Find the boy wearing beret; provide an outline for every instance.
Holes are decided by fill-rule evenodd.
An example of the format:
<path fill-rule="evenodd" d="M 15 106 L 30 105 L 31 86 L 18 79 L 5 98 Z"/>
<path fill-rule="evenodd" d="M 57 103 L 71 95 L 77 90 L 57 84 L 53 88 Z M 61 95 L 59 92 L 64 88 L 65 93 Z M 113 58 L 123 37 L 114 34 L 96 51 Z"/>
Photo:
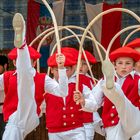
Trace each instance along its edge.
<path fill-rule="evenodd" d="M 91 113 L 87 112 L 83 112 L 84 126 L 86 134 L 86 140 L 93 140 L 94 138 L 95 132 L 96 132 L 102 135 L 105 135 L 105 133 L 103 129 L 102 127 L 101 129 L 102 124 L 102 120 L 98 112 Z M 84 55 L 82 52 L 81 63 L 80 73 L 88 77 L 90 81 L 90 85 L 87 86 L 91 89 L 95 86 L 95 82 L 94 84 L 93 80 L 89 74 L 88 75 L 89 69 L 85 59 Z M 96 59 L 90 52 L 85 50 L 85 52 L 86 56 L 91 68 L 92 68 L 92 65 L 96 63 Z M 91 118 L 93 119 L 88 119 Z"/>
<path fill-rule="evenodd" d="M 136 51 L 130 48 L 126 47 L 123 47 L 118 49 L 111 53 L 110 58 L 113 63 L 114 61 L 114 65 L 116 72 L 115 77 L 115 81 L 116 83 L 114 85 L 114 78 L 113 80 L 114 74 L 113 67 L 107 67 L 108 63 L 104 62 L 102 67 L 104 68 L 102 70 L 105 76 L 105 79 L 98 82 L 98 83 L 92 91 L 93 92 L 94 92 L 92 99 L 86 99 L 84 100 L 80 98 L 83 97 L 77 94 L 75 96 L 75 100 L 80 99 L 84 110 L 93 111 L 100 107 L 102 103 L 103 102 L 104 102 L 102 118 L 106 133 L 106 139 L 109 140 L 115 139 L 116 140 L 128 140 L 132 135 L 132 133 L 136 132 L 134 128 L 134 130 L 129 132 L 129 128 L 132 124 L 133 122 L 132 120 L 128 122 L 127 123 L 126 117 L 124 111 L 124 115 L 120 116 L 120 112 L 118 116 L 118 110 L 113 103 L 117 102 L 121 105 L 121 100 L 117 100 L 112 103 L 109 99 L 111 99 L 106 97 L 105 98 L 103 91 L 103 86 L 106 86 L 107 89 L 115 89 L 113 94 L 115 94 L 115 91 L 120 92 L 125 94 L 125 95 L 134 106 L 138 108 L 140 107 L 139 99 L 139 86 L 140 88 L 139 81 L 139 76 L 135 74 L 133 70 L 134 66 L 134 63 L 139 60 L 140 54 Z M 131 116 L 131 111 L 129 115 Z M 130 126 L 129 127 L 125 127 L 128 126 Z"/>
<path fill-rule="evenodd" d="M 125 46 L 123 47 L 129 47 L 136 50 L 136 51 L 140 53 L 140 38 L 137 38 L 135 39 L 130 42 Z M 138 60 L 135 64 L 134 68 L 136 75 L 137 73 L 140 77 L 140 60 Z M 139 140 L 140 138 L 140 132 L 138 133 L 131 138 L 133 140 Z"/>
<path fill-rule="evenodd" d="M 62 49 L 62 53 L 65 55 L 66 59 L 65 64 L 64 64 L 67 70 L 68 82 L 68 96 L 63 98 L 61 97 L 57 97 L 50 94 L 45 94 L 46 108 L 46 127 L 48 130 L 48 132 L 49 140 L 65 140 L 63 139 L 72 140 L 74 139 L 79 140 L 85 140 L 85 132 L 83 126 L 82 116 L 82 112 L 78 110 L 80 110 L 80 106 L 76 104 L 73 100 L 73 92 L 75 89 L 75 72 L 77 61 L 78 55 L 78 51 L 73 48 L 67 47 L 63 47 Z M 53 54 L 53 55 L 49 57 L 48 62 L 48 66 L 52 67 L 51 68 L 51 71 L 56 81 L 58 81 L 58 70 L 55 59 L 56 55 L 56 53 Z M 52 103 L 53 101 L 53 105 Z"/>
<path fill-rule="evenodd" d="M 25 22 L 21 14 L 18 13 L 14 15 L 13 21 L 13 25 L 15 32 L 15 36 L 14 43 L 17 48 L 13 49 L 9 54 L 9 58 L 13 60 L 16 65 L 17 70 L 15 71 L 11 71 L 7 72 L 0 76 L 0 89 L 5 91 L 5 99 L 3 108 L 4 120 L 8 122 L 6 126 L 6 129 L 4 133 L 3 140 L 20 140 L 24 139 L 26 135 L 32 131 L 39 123 L 38 118 L 39 113 L 40 115 L 40 106 L 43 100 L 43 96 L 44 92 L 49 92 L 56 96 L 64 97 L 67 96 L 67 81 L 66 70 L 64 67 L 65 57 L 61 54 L 57 54 L 56 60 L 58 65 L 59 71 L 59 83 L 58 83 L 45 74 L 38 74 L 34 68 L 36 61 L 42 55 L 35 50 L 31 47 L 27 47 L 27 45 L 24 39 L 25 35 Z M 24 94 L 28 94 L 25 97 Z M 18 55 L 18 60 L 17 58 Z"/>
<path fill-rule="evenodd" d="M 65 55 L 66 59 L 65 66 L 67 70 L 68 82 L 68 88 L 69 86 L 68 92 L 68 96 L 64 98 L 55 97 L 52 95 L 47 94 L 45 95 L 46 105 L 46 126 L 48 129 L 49 139 L 52 140 L 65 140 L 63 139 L 72 140 L 74 139 L 79 140 L 86 140 L 86 136 L 85 129 L 83 125 L 86 122 L 93 122 L 92 113 L 90 118 L 88 115 L 87 119 L 83 118 L 83 111 L 80 111 L 81 107 L 80 105 L 75 103 L 73 99 L 74 91 L 75 91 L 76 79 L 76 73 L 75 73 L 78 55 L 78 51 L 72 48 L 68 47 L 63 47 L 61 52 Z M 89 84 L 91 89 L 91 80 L 88 79 L 90 78 L 82 74 L 80 74 L 79 77 L 79 89 L 80 91 L 89 90 Z M 48 59 L 48 65 L 50 66 L 54 76 L 57 81 L 57 68 L 55 60 L 55 54 Z M 82 96 L 90 96 L 86 94 Z M 51 102 L 55 103 L 52 106 Z M 59 109 L 57 106 L 59 103 Z"/>

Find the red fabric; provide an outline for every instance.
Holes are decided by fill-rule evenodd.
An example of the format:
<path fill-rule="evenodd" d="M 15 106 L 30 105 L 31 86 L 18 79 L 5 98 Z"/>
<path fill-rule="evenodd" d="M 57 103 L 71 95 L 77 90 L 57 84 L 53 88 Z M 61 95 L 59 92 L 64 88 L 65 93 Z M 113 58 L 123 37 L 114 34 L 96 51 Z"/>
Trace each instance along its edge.
<path fill-rule="evenodd" d="M 48 93 L 46 95 L 45 93 L 46 109 L 46 127 L 48 128 L 48 132 L 52 132 L 53 133 L 57 132 L 61 132 L 70 130 L 81 127 L 81 125 L 82 127 L 84 122 L 93 122 L 92 113 L 86 114 L 85 115 L 87 116 L 83 116 L 83 112 L 78 110 L 82 107 L 80 105 L 76 105 L 76 104 L 73 99 L 73 91 L 75 91 L 75 83 L 69 83 L 69 89 L 68 96 L 64 99 L 66 99 L 65 105 L 62 97 L 57 97 Z M 79 86 L 79 90 L 82 91 L 83 89 L 83 84 L 88 85 L 90 85 L 89 78 L 83 75 L 80 75 L 79 80 L 80 82 Z M 83 117 L 86 117 L 84 118 L 86 121 L 83 120 Z M 66 125 L 63 124 L 66 123 Z M 52 103 L 53 101 L 53 105 Z"/>
<path fill-rule="evenodd" d="M 72 55 L 68 53 L 63 53 L 65 57 L 65 62 L 64 66 L 72 66 L 76 64 L 77 62 L 77 61 L 73 59 L 73 55 Z M 48 58 L 47 62 L 48 66 L 53 67 L 57 67 L 56 58 L 56 53 L 53 54 L 53 55 Z"/>
<path fill-rule="evenodd" d="M 61 49 L 61 52 L 64 54 L 65 58 L 65 62 L 64 66 L 71 66 L 76 64 L 77 62 L 78 55 L 78 51 L 76 49 L 67 47 L 65 47 Z M 48 58 L 47 62 L 48 66 L 52 67 L 56 67 L 57 66 L 56 59 L 56 53 L 53 54 L 53 55 Z"/>
<path fill-rule="evenodd" d="M 115 34 L 121 30 L 121 24 L 122 16 L 122 12 L 112 12 L 108 14 L 107 14 L 102 17 L 102 31 L 101 44 L 106 48 L 108 47 L 109 43 Z M 103 11 L 114 8 L 122 8 L 122 3 L 116 4 L 111 4 L 103 3 Z M 115 49 L 120 47 L 120 36 L 119 36 L 114 43 L 111 49 L 111 51 L 115 50 Z"/>
<path fill-rule="evenodd" d="M 35 48 L 29 47 L 28 47 L 31 59 L 34 59 L 35 60 L 41 57 L 41 54 L 34 49 Z M 8 53 L 8 58 L 12 60 L 16 59 L 17 57 L 17 48 L 15 48 Z M 23 49 L 24 49 L 24 48 L 23 47 Z"/>
<path fill-rule="evenodd" d="M 133 59 L 134 61 L 138 61 L 140 58 L 140 53 L 139 53 L 135 50 L 129 47 L 122 47 L 120 48 L 119 48 L 114 51 L 109 55 L 111 56 L 109 56 L 111 61 L 115 61 L 117 58 L 122 57 L 129 57 Z"/>
<path fill-rule="evenodd" d="M 94 84 L 93 80 L 91 78 L 86 76 L 82 74 L 80 74 L 79 77 L 79 81 L 91 89 L 92 89 L 92 85 Z M 93 121 L 93 113 L 85 112 L 83 112 L 83 123 L 92 123 Z"/>
<path fill-rule="evenodd" d="M 64 99 L 66 99 L 66 103 L 65 105 L 62 97 L 57 97 L 48 93 L 46 95 L 45 93 L 46 109 L 46 128 L 48 128 L 48 132 L 49 132 L 53 133 L 66 131 L 81 127 L 83 126 L 82 111 L 80 111 L 78 110 L 82 107 L 80 105 L 76 105 L 76 104 L 73 99 L 73 91 L 75 91 L 75 83 L 69 83 L 69 87 L 68 96 Z M 82 86 L 80 83 L 79 88 L 81 92 L 82 90 Z"/>
<path fill-rule="evenodd" d="M 102 118 L 103 124 L 105 128 L 107 127 L 114 126 L 118 124 L 119 119 L 117 111 L 115 107 L 109 99 L 105 97 L 104 100 L 104 102 L 102 114 Z"/>
<path fill-rule="evenodd" d="M 61 49 L 62 54 L 63 52 L 70 53 L 74 56 L 73 59 L 78 60 L 78 54 L 79 54 L 78 50 L 75 49 L 75 48 L 63 46 Z"/>
<path fill-rule="evenodd" d="M 12 74 L 16 71 L 12 71 L 4 73 L 4 87 L 5 95 L 5 99 L 3 107 L 4 121 L 8 121 L 9 117 L 12 113 L 16 111 L 18 102 L 17 89 L 17 77 L 15 73 L 14 75 Z M 45 75 L 47 74 L 40 74 L 36 73 L 36 75 L 34 79 L 35 81 L 35 98 L 37 105 L 37 112 L 39 116 L 40 113 L 40 106 L 44 98 L 43 97 L 44 91 Z"/>
<path fill-rule="evenodd" d="M 125 45 L 125 47 L 135 48 L 139 47 L 140 49 L 140 38 L 137 38 Z"/>
<path fill-rule="evenodd" d="M 38 35 L 47 29 L 51 28 L 52 26 L 53 28 L 53 25 L 50 13 L 47 9 L 44 4 L 37 2 L 33 0 L 28 0 L 28 4 L 27 21 L 27 44 L 29 45 L 32 41 L 32 40 L 36 38 L 37 36 Z M 47 46 L 49 46 L 53 39 L 53 35 L 52 35 L 48 37 L 44 40 L 44 41 L 42 45 Z M 37 48 L 40 41 L 41 41 L 42 37 L 40 37 L 33 45 L 34 48 Z"/>
<path fill-rule="evenodd" d="M 93 64 L 97 62 L 95 57 L 89 52 L 85 50 L 85 53 L 89 62 Z M 85 58 L 82 52 L 82 57 L 80 58 L 85 60 Z"/>
<path fill-rule="evenodd" d="M 138 75 L 134 75 L 134 80 L 131 75 L 128 75 L 126 79 L 123 84 L 122 89 L 127 98 L 131 101 L 133 105 L 140 108 L 140 101 L 139 103 L 140 97 L 138 93 L 138 81 L 140 77 Z M 119 119 L 118 114 L 116 110 L 116 108 L 114 108 L 114 106 L 111 102 L 107 97 L 105 97 L 104 102 L 102 117 L 103 123 L 104 123 L 104 127 L 108 127 L 113 126 L 117 124 L 118 124 Z M 112 115 L 113 113 L 113 117 Z"/>
<path fill-rule="evenodd" d="M 40 4 L 36 2 L 33 0 L 28 0 L 28 4 L 27 15 L 27 26 L 26 39 L 28 46 L 36 36 L 36 30 L 39 23 L 40 11 Z"/>
<path fill-rule="evenodd" d="M 56 53 L 54 54 L 48 58 L 47 63 L 49 67 L 57 67 L 56 58 Z"/>
<path fill-rule="evenodd" d="M 17 80 L 16 80 L 14 75 L 13 77 L 13 73 L 16 71 L 7 71 L 9 72 L 5 72 L 4 75 L 4 84 L 5 98 L 3 106 L 3 109 L 4 121 L 8 121 L 9 117 L 12 113 L 16 111 L 17 107 L 18 100 L 17 95 L 17 91 L 13 86 L 13 84 L 11 85 L 10 83 L 14 83 L 14 85 L 17 85 Z M 12 90 L 10 93 L 11 88 Z M 16 93 L 16 97 L 15 95 Z"/>

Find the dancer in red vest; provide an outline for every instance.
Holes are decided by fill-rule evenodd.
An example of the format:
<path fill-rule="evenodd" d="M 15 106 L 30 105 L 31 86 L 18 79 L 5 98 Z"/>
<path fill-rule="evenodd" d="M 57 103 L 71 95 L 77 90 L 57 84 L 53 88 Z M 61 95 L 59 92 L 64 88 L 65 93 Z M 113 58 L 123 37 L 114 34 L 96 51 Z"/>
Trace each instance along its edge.
<path fill-rule="evenodd" d="M 137 38 L 128 43 L 125 47 L 129 47 L 134 49 L 138 52 L 140 53 L 140 38 Z M 139 75 L 140 77 L 140 60 L 136 62 L 134 67 L 135 71 L 135 73 Z M 139 140 L 140 138 L 140 132 L 139 132 L 130 139 L 134 140 Z"/>
<path fill-rule="evenodd" d="M 35 63 L 36 59 L 40 58 L 41 55 L 35 50 L 31 47 L 29 47 L 26 50 L 27 46 L 25 40 L 24 42 L 25 32 L 25 23 L 23 18 L 21 14 L 17 13 L 14 17 L 13 20 L 13 25 L 15 32 L 15 38 L 14 43 L 16 47 L 17 47 L 11 51 L 8 55 L 10 59 L 14 60 L 17 64 L 17 70 L 15 71 L 10 71 L 1 75 L 0 76 L 1 85 L 0 88 L 5 91 L 5 99 L 3 108 L 3 112 L 5 121 L 8 121 L 5 132 L 4 133 L 3 139 L 6 140 L 15 140 L 24 139 L 27 134 L 29 133 L 39 124 L 38 117 L 40 113 L 40 106 L 43 100 L 43 95 L 45 92 L 49 92 L 56 96 L 64 97 L 67 96 L 67 88 L 68 90 L 67 81 L 66 70 L 64 67 L 65 58 L 63 54 L 58 55 L 57 53 L 56 56 L 58 66 L 59 76 L 59 83 L 52 79 L 48 76 L 45 74 L 41 74 L 37 73 L 33 67 Z M 32 95 L 35 99 L 35 103 L 34 105 L 34 100 L 31 100 L 29 96 L 27 99 L 26 95 L 24 100 L 23 101 L 21 97 L 23 96 L 22 92 L 26 93 L 34 94 Z M 16 62 L 17 56 L 18 53 L 19 57 L 19 58 L 17 62 Z M 29 50 L 30 58 L 28 58 L 28 57 L 28 52 Z M 17 49 L 18 48 L 22 48 L 20 49 L 17 52 Z M 32 66 L 30 66 L 30 60 L 32 64 Z M 36 108 L 35 111 L 31 108 Z M 35 113 L 39 114 L 34 116 Z M 30 100 L 32 102 L 27 102 Z M 25 107 L 25 102 L 27 103 Z M 33 116 L 35 119 L 32 119 Z M 32 121 L 35 120 L 36 119 L 36 121 Z M 23 63 L 24 65 L 21 64 Z M 29 83 L 27 82 L 30 81 Z"/>
<path fill-rule="evenodd" d="M 97 109 L 97 108 L 101 106 L 102 102 L 104 102 L 102 118 L 106 133 L 107 137 L 107 140 L 113 140 L 111 139 L 120 140 L 128 140 L 134 131 L 136 133 L 135 129 L 132 131 L 126 130 L 126 127 L 127 129 L 132 126 L 134 126 L 130 123 L 134 122 L 131 120 L 130 122 L 126 122 L 125 117 L 125 115 L 123 116 L 118 115 L 118 113 L 116 109 L 114 104 L 106 97 L 104 97 L 103 89 L 102 88 L 106 82 L 106 86 L 108 89 L 112 89 L 114 85 L 113 80 L 109 77 L 112 77 L 114 73 L 112 71 L 113 71 L 113 67 L 109 67 L 105 65 L 108 64 L 104 62 L 103 65 L 103 70 L 102 70 L 105 74 L 105 79 L 98 82 L 98 84 L 97 84 L 92 92 L 96 92 L 93 95 L 92 99 L 85 100 L 81 99 L 83 100 L 81 102 L 84 107 L 82 108 L 85 110 L 93 111 Z M 115 68 L 116 70 L 116 82 L 115 87 L 118 91 L 119 92 L 124 93 L 127 98 L 131 101 L 133 105 L 139 108 L 140 106 L 140 101 L 139 103 L 140 98 L 139 93 L 138 93 L 140 85 L 139 76 L 134 74 L 133 70 L 134 62 L 138 61 L 140 57 L 140 54 L 136 51 L 132 49 L 127 47 L 116 49 L 110 56 L 111 61 L 114 61 Z M 79 95 L 81 94 L 75 94 L 75 102 L 83 97 Z M 131 116 L 131 112 L 129 115 Z M 110 79 L 108 80 L 106 80 L 106 79 Z M 117 101 L 120 103 L 118 100 Z M 125 126 L 130 126 L 128 127 Z"/>
<path fill-rule="evenodd" d="M 98 112 L 91 113 L 85 112 L 83 112 L 84 126 L 86 134 L 86 140 L 93 140 L 94 138 L 95 132 L 96 132 L 102 135 L 105 135 L 104 129 L 100 127 L 104 124 L 102 124 L 102 120 Z M 80 73 L 83 74 L 88 77 L 90 81 L 90 85 L 87 86 L 91 89 L 94 87 L 93 80 L 89 74 L 88 75 L 89 69 L 85 59 L 84 55 L 82 54 L 81 60 L 81 64 Z M 85 50 L 85 52 L 86 56 L 91 68 L 92 68 L 92 65 L 96 63 L 96 60 L 94 56 L 89 52 Z M 93 120 L 92 121 L 88 121 L 90 120 L 86 118 L 93 118 Z"/>
<path fill-rule="evenodd" d="M 65 140 L 63 139 L 72 140 L 74 139 L 79 140 L 86 140 L 85 130 L 83 126 L 83 113 L 81 110 L 80 112 L 81 106 L 76 104 L 73 100 L 73 95 L 75 90 L 76 80 L 76 75 L 75 71 L 77 62 L 78 55 L 78 51 L 72 48 L 65 47 L 61 49 L 66 58 L 66 61 L 65 66 L 67 70 L 67 75 L 69 79 L 68 85 L 69 89 L 68 91 L 68 95 L 66 98 L 62 98 L 56 97 L 50 94 L 46 94 L 45 96 L 46 104 L 46 127 L 48 128 L 48 132 L 49 138 L 51 140 Z M 80 75 L 79 86 L 80 91 L 88 90 L 90 89 L 86 86 L 90 85 L 90 81 L 89 78 L 83 75 Z M 48 59 L 48 64 L 51 68 L 53 71 L 54 76 L 56 79 L 57 81 L 57 66 L 55 60 L 55 54 Z M 89 121 L 92 122 L 93 118 L 88 118 L 87 117 L 87 121 L 91 120 Z M 89 96 L 85 94 L 84 96 Z M 51 104 L 53 101 L 53 105 Z M 59 109 L 58 107 L 59 105 Z"/>
<path fill-rule="evenodd" d="M 15 74 L 18 80 L 16 82 L 12 72 L 8 72 L 4 74 L 4 81 L 5 87 L 4 85 L 6 96 L 6 104 L 4 101 L 4 110 L 6 105 L 6 109 L 11 108 L 7 106 L 14 106 L 11 104 L 15 104 L 15 100 L 13 100 L 15 97 L 14 92 L 16 92 L 14 90 L 10 91 L 7 90 L 14 89 L 14 87 L 12 87 L 14 84 L 10 85 L 9 84 L 12 79 L 13 84 L 17 82 L 17 87 L 16 89 L 18 100 L 17 106 L 15 111 L 9 116 L 8 123 L 7 123 L 3 137 L 3 140 L 9 140 L 7 139 L 14 140 L 23 140 L 26 135 L 35 128 L 36 128 L 39 123 L 38 114 L 37 116 L 36 109 L 36 105 L 34 97 L 35 86 L 34 83 L 33 74 L 30 57 L 28 51 L 27 45 L 26 45 L 21 49 L 18 49 L 17 51 L 18 55 L 17 56 L 16 67 L 17 69 Z M 21 26 L 22 24 L 24 25 L 22 16 L 21 15 L 17 13 L 14 17 L 13 19 L 13 23 L 15 30 L 15 40 L 18 39 L 18 36 L 21 31 L 21 28 L 17 28 L 20 23 L 19 21 L 21 21 Z M 21 47 L 15 42 L 15 46 L 17 46 L 19 48 Z M 7 95 L 8 97 L 9 95 L 9 101 L 12 101 L 8 103 Z M 9 109 L 9 113 L 5 112 L 6 114 L 11 113 L 11 110 Z M 9 89 L 6 87 L 11 87 Z M 12 92 L 12 94 L 9 93 Z M 19 30 L 19 34 L 18 32 Z"/>
<path fill-rule="evenodd" d="M 104 93 L 107 97 L 116 107 L 117 113 L 118 111 L 118 116 L 119 116 L 123 131 L 124 131 L 127 136 L 126 139 L 127 140 L 131 137 L 133 139 L 137 139 L 139 138 L 140 124 L 140 123 L 138 123 L 140 120 L 140 114 L 139 107 L 135 106 L 126 96 L 121 89 L 117 90 L 113 87 L 114 88 L 110 89 L 103 87 Z M 112 67 L 111 62 L 107 61 L 109 62 L 106 62 L 106 66 L 104 65 L 106 67 Z M 109 79 L 113 79 L 115 77 L 109 76 L 109 78 L 106 78 L 107 80 L 112 81 L 114 81 Z M 116 53 L 112 55 L 120 55 L 120 52 L 115 51 L 117 52 Z M 108 77 L 108 75 L 106 71 L 105 72 L 103 71 L 105 76 Z M 132 55 L 130 50 L 128 56 Z M 139 87 L 139 83 L 137 83 L 138 85 L 138 89 Z M 134 72 L 134 74 L 135 74 L 137 75 L 138 74 Z M 110 82 L 112 83 L 114 82 Z"/>

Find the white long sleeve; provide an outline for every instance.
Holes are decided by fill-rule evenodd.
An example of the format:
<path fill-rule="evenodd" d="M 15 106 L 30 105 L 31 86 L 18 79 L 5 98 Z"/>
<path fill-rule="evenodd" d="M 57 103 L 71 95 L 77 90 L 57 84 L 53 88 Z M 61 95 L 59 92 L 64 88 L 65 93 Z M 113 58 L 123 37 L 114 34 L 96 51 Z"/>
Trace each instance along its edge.
<path fill-rule="evenodd" d="M 57 96 L 62 97 L 66 97 L 68 94 L 68 79 L 66 73 L 66 69 L 59 69 L 59 82 L 57 82 L 53 79 L 46 75 L 45 80 L 45 92 L 50 93 Z"/>
<path fill-rule="evenodd" d="M 90 112 L 95 112 L 99 109 L 97 108 L 100 108 L 103 102 L 104 96 L 103 92 L 102 91 L 102 87 L 101 89 L 102 83 L 104 81 L 100 81 L 92 90 L 85 88 L 84 87 L 83 94 L 86 95 L 85 98 L 85 107 L 84 105 L 82 109 L 85 111 Z"/>

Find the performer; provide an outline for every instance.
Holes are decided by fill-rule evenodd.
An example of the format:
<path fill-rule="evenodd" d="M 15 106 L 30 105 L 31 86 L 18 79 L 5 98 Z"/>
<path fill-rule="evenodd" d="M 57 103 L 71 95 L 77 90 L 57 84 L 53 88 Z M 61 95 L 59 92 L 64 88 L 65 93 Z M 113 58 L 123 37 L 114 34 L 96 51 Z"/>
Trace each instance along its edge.
<path fill-rule="evenodd" d="M 140 114 L 139 108 L 133 105 L 123 92 L 119 85 L 115 84 L 118 88 L 114 88 L 114 87 L 110 89 L 106 87 L 103 87 L 103 90 L 105 95 L 115 106 L 119 116 L 122 127 L 122 130 L 126 136 L 127 137 L 123 140 L 127 140 L 131 137 L 133 140 L 139 138 L 140 124 L 137 122 L 139 122 Z M 106 63 L 103 68 L 108 67 L 108 68 L 112 67 L 112 65 L 110 61 L 106 62 L 104 63 Z M 103 71 L 107 81 L 111 79 L 111 76 L 108 79 L 106 75 L 106 72 Z M 108 72 L 111 73 L 110 69 Z M 114 79 L 114 77 L 112 77 L 112 79 Z M 113 82 L 112 84 L 114 84 Z"/>
<path fill-rule="evenodd" d="M 63 140 L 65 139 L 70 140 L 76 139 L 77 140 L 85 140 L 86 138 L 85 130 L 83 124 L 84 123 L 83 118 L 83 111 L 80 111 L 81 107 L 81 106 L 76 104 L 73 100 L 73 96 L 75 88 L 76 82 L 76 75 L 75 71 L 78 57 L 78 50 L 77 52 L 74 48 L 66 47 L 62 47 L 62 52 L 65 56 L 66 57 L 66 61 L 65 66 L 67 70 L 67 75 L 69 79 L 69 83 L 68 85 L 69 89 L 68 92 L 68 96 L 64 98 L 54 97 L 53 95 L 47 94 L 45 95 L 46 107 L 46 126 L 48 129 L 49 140 Z M 79 87 L 80 91 L 86 90 L 89 89 L 88 86 L 91 82 L 88 77 L 82 74 L 79 78 Z M 51 68 L 51 72 L 52 71 L 55 78 L 57 81 L 58 76 L 57 75 L 57 66 L 55 60 L 55 54 L 48 59 L 48 64 Z M 92 123 L 93 119 L 93 117 L 86 119 L 91 121 Z M 89 96 L 85 94 L 84 96 Z M 53 101 L 53 105 L 51 104 Z M 59 104 L 59 108 L 57 107 Z"/>
<path fill-rule="evenodd" d="M 2 91 L 0 91 L 0 140 L 2 140 L 2 137 L 5 127 L 6 124 L 3 119 L 3 115 L 2 111 L 4 99 L 4 92 Z M 0 55 L 0 74 L 2 74 L 6 71 L 8 70 L 8 60 L 7 56 L 3 55 Z"/>
<path fill-rule="evenodd" d="M 40 54 L 35 50 L 31 47 L 27 47 L 27 45 L 24 39 L 25 35 L 25 22 L 21 14 L 18 13 L 14 15 L 13 21 L 13 25 L 15 33 L 15 37 L 14 42 L 15 46 L 20 49 L 16 49 L 12 50 L 9 54 L 9 58 L 16 60 L 16 66 L 17 70 L 5 73 L 4 74 L 0 76 L 1 81 L 0 85 L 1 89 L 5 91 L 5 99 L 3 109 L 4 117 L 5 121 L 9 121 L 8 122 L 6 126 L 6 129 L 3 136 L 3 140 L 20 140 L 24 139 L 26 135 L 32 131 L 39 123 L 38 114 L 39 116 L 40 110 L 40 106 L 43 100 L 43 94 L 46 92 L 50 92 L 54 95 L 63 97 L 67 96 L 67 81 L 66 70 L 64 67 L 65 58 L 63 54 L 57 54 L 56 59 L 57 65 L 58 63 L 59 73 L 59 84 L 55 81 L 45 74 L 41 74 L 37 73 L 33 67 L 35 63 L 34 59 L 35 60 L 39 58 Z"/>
<path fill-rule="evenodd" d="M 83 112 L 84 126 L 86 134 L 86 140 L 93 140 L 94 138 L 95 132 L 96 132 L 104 136 L 105 134 L 104 129 L 100 126 L 104 125 L 102 124 L 102 120 L 98 112 L 91 113 L 85 112 Z M 81 64 L 80 73 L 83 74 L 88 77 L 90 81 L 90 85 L 87 86 L 91 89 L 94 87 L 93 80 L 89 74 L 88 75 L 89 69 L 85 59 L 84 55 L 82 54 L 81 60 Z M 92 68 L 92 65 L 96 63 L 96 60 L 94 56 L 89 52 L 85 50 L 85 53 L 89 63 L 90 63 L 90 67 Z M 90 119 L 88 118 L 94 118 L 92 119 L 88 120 Z"/>
<path fill-rule="evenodd" d="M 134 49 L 138 52 L 140 53 L 140 38 L 137 38 L 128 43 L 125 47 L 129 47 Z M 140 60 L 136 62 L 134 67 L 135 71 L 135 73 L 139 75 L 140 77 Z M 139 140 L 140 138 L 140 132 L 139 132 L 130 139 L 134 140 Z"/>
<path fill-rule="evenodd" d="M 33 74 L 33 70 L 31 64 L 31 62 L 27 46 L 25 44 L 21 50 L 17 50 L 18 52 L 16 65 L 17 71 L 17 80 L 18 78 L 17 85 L 18 103 L 16 111 L 11 114 L 7 123 L 3 137 L 3 140 L 9 140 L 7 139 L 16 140 L 23 140 L 24 138 L 32 129 L 36 128 L 39 123 L 39 120 L 36 111 L 36 106 L 34 96 L 35 87 L 34 83 Z M 24 24 L 24 20 L 23 20 L 21 15 L 20 14 L 16 14 L 13 19 L 13 24 L 15 31 L 15 47 L 16 45 L 19 49 L 22 45 L 22 40 L 20 36 L 17 36 L 22 34 L 21 32 L 23 29 L 19 29 L 17 25 L 20 24 L 21 24 L 23 28 Z M 17 39 L 19 41 L 18 44 L 16 43 Z M 12 99 L 11 97 L 10 101 Z"/>
<path fill-rule="evenodd" d="M 138 87 L 139 81 L 139 76 L 134 74 L 133 72 L 133 68 L 134 62 L 138 61 L 140 57 L 140 54 L 138 53 L 134 50 L 130 48 L 126 47 L 122 47 L 113 52 L 110 56 L 111 60 L 115 62 L 116 78 L 116 82 L 120 84 L 119 85 L 114 83 L 114 79 L 111 77 L 114 77 L 114 73 L 113 66 L 111 67 L 105 66 L 108 65 L 108 61 L 103 62 L 102 70 L 105 75 L 105 79 L 100 81 L 99 82 L 92 91 L 94 93 L 91 99 L 87 99 L 83 100 L 81 93 L 76 93 L 74 97 L 75 101 L 79 100 L 80 101 L 82 105 L 84 110 L 93 111 L 100 107 L 101 104 L 104 100 L 103 112 L 102 117 L 105 129 L 107 136 L 107 140 L 113 140 L 111 139 L 120 140 L 127 140 L 133 135 L 138 132 L 137 127 L 133 127 L 132 122 L 134 121 L 128 121 L 126 115 L 125 115 L 128 110 L 125 112 L 123 109 L 124 113 L 120 115 L 120 111 L 116 110 L 115 106 L 110 102 L 108 98 L 104 97 L 103 89 L 102 88 L 105 83 L 106 88 L 111 90 L 115 87 L 116 91 L 119 92 L 124 93 L 128 99 L 132 102 L 133 105 L 139 108 L 140 107 L 138 89 L 139 91 L 139 85 Z M 112 102 L 118 102 L 119 106 L 122 106 L 121 101 L 122 100 L 117 100 Z M 127 115 L 131 118 L 132 112 L 128 112 L 131 114 Z M 130 126 L 131 127 L 135 128 L 129 130 Z M 119 117 L 118 115 L 119 112 Z"/>
<path fill-rule="evenodd" d="M 76 105 L 76 104 L 73 100 L 73 93 L 75 86 L 75 72 L 78 55 L 78 51 L 72 48 L 62 48 L 62 51 L 66 58 L 66 61 L 65 66 L 67 70 L 67 75 L 69 79 L 69 84 L 68 96 L 65 98 L 61 98 L 53 96 L 50 94 L 46 94 L 45 98 L 46 104 L 46 127 L 48 128 L 48 132 L 49 140 L 61 140 L 65 139 L 70 140 L 76 139 L 77 140 L 85 140 L 85 132 L 83 126 L 82 116 L 82 112 L 80 110 L 79 112 L 80 106 Z M 57 73 L 54 71 L 57 71 L 57 66 L 55 60 L 55 54 L 48 59 L 48 64 L 51 68 L 51 70 L 53 70 L 54 77 L 55 77 L 57 81 L 58 78 Z M 50 103 L 53 102 L 53 105 Z M 59 108 L 57 107 L 58 105 L 59 107 Z"/>

